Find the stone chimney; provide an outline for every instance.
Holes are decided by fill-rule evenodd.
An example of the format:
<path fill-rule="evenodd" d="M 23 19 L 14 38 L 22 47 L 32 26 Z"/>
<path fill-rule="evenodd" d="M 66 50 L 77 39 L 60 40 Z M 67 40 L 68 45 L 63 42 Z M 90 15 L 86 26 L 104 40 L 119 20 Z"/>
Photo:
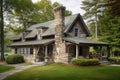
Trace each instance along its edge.
<path fill-rule="evenodd" d="M 64 6 L 60 6 L 54 9 L 54 13 L 55 21 L 54 19 L 55 23 L 54 21 L 55 27 L 55 47 L 54 60 L 56 62 L 68 63 L 68 55 L 66 53 L 66 46 L 64 41 L 63 40 L 64 35 L 63 34 L 64 23 L 64 19 L 65 7 Z"/>
<path fill-rule="evenodd" d="M 64 17 L 65 7 L 64 6 L 60 6 L 54 9 L 55 25 L 55 38 L 56 42 L 60 42 L 61 43 L 62 42 L 63 34 L 64 21 Z"/>

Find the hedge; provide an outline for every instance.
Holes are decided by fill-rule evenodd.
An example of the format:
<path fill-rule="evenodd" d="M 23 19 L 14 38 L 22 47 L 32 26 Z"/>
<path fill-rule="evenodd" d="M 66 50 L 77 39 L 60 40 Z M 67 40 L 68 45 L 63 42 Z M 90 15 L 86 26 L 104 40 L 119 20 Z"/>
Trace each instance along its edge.
<path fill-rule="evenodd" d="M 110 63 L 116 64 L 120 64 L 120 57 L 110 57 L 109 59 Z"/>
<path fill-rule="evenodd" d="M 76 65 L 83 66 L 88 66 L 99 65 L 100 64 L 98 59 L 72 59 L 72 63 Z"/>
<path fill-rule="evenodd" d="M 22 55 L 16 54 L 11 54 L 13 55 L 8 55 L 8 56 L 5 61 L 7 62 L 5 63 L 11 64 L 15 64 L 24 62 L 24 57 Z"/>

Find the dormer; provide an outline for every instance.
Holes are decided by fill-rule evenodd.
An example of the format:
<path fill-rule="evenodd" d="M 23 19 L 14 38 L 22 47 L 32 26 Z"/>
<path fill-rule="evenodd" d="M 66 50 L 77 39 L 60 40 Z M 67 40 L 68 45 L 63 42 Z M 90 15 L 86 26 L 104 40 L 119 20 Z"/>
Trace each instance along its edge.
<path fill-rule="evenodd" d="M 28 35 L 31 31 L 32 30 L 27 30 L 22 33 L 22 38 L 21 36 L 23 42 L 24 40 L 25 42 L 25 36 Z"/>
<path fill-rule="evenodd" d="M 37 32 L 37 39 L 40 40 L 42 39 L 42 35 L 48 28 L 49 27 L 40 26 L 42 27 L 38 27 L 36 28 Z"/>

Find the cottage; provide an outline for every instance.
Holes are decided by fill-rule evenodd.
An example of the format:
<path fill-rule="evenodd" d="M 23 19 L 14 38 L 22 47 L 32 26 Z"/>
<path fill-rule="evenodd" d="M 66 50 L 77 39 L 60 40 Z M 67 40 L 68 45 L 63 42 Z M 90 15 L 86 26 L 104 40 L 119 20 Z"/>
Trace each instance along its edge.
<path fill-rule="evenodd" d="M 64 16 L 65 7 L 61 6 L 54 9 L 54 15 L 55 19 L 47 22 L 31 25 L 27 30 L 22 33 L 17 37 L 13 39 L 13 44 L 12 42 L 11 46 L 13 53 L 20 54 L 24 56 L 26 60 L 27 61 L 34 62 L 36 56 L 40 56 L 40 60 L 43 61 L 45 56 L 49 56 L 50 60 L 54 62 L 59 62 L 66 63 L 70 62 L 72 58 L 79 58 L 79 56 L 87 57 L 89 53 L 89 47 L 92 46 L 97 46 L 100 48 L 100 52 L 102 50 L 102 46 L 106 46 L 108 51 L 108 53 L 106 57 L 109 57 L 109 45 L 103 42 L 99 42 L 87 39 L 90 35 L 90 33 L 82 18 L 80 14 L 77 14 L 65 17 Z M 101 53 L 100 55 L 102 56 Z"/>

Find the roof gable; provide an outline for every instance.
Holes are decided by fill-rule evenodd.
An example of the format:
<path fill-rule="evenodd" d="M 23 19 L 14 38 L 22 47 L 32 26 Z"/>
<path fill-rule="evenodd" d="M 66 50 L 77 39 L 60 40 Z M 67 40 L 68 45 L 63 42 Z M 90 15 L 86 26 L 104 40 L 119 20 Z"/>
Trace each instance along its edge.
<path fill-rule="evenodd" d="M 68 26 L 64 32 L 66 33 L 70 31 L 71 28 L 72 30 L 77 21 L 79 21 L 79 23 L 83 29 L 84 29 L 86 34 L 88 35 L 86 36 L 90 36 L 91 35 L 87 27 L 82 18 L 80 14 L 78 14 L 76 18 L 74 20 L 69 27 Z"/>

